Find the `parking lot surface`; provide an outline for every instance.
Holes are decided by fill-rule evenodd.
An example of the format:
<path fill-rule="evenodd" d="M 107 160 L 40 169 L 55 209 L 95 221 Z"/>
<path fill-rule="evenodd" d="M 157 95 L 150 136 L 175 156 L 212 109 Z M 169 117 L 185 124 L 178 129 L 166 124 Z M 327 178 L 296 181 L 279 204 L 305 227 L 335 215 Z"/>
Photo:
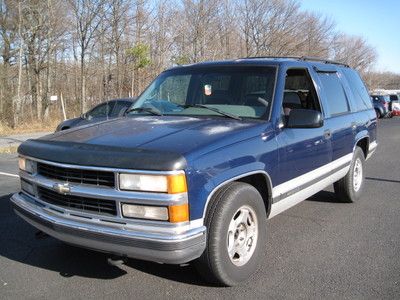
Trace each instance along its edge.
<path fill-rule="evenodd" d="M 356 204 L 345 204 L 338 202 L 329 188 L 267 222 L 268 236 L 265 259 L 260 262 L 260 271 L 245 284 L 230 288 L 214 287 L 203 281 L 191 266 L 178 266 L 164 265 L 130 259 L 125 266 L 116 267 L 106 264 L 109 255 L 66 245 L 50 237 L 42 239 L 35 238 L 35 229 L 16 216 L 10 207 L 9 196 L 19 188 L 18 178 L 7 174 L 17 174 L 17 164 L 16 155 L 0 155 L 0 299 L 40 298 L 45 299 L 65 298 L 70 299 L 90 298 L 173 299 L 227 299 L 254 299 L 277 298 L 308 299 L 335 298 L 400 299 L 400 118 L 379 121 L 379 145 L 375 155 L 367 162 L 365 194 L 363 198 Z"/>

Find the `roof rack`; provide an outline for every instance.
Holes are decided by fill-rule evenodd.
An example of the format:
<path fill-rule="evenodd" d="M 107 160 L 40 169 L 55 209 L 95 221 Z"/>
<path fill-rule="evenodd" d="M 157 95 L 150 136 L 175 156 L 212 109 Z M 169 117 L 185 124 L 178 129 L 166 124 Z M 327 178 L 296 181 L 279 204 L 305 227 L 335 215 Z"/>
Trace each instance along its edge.
<path fill-rule="evenodd" d="M 300 60 L 309 61 L 324 62 L 322 63 L 331 64 L 341 65 L 344 66 L 349 67 L 349 65 L 344 63 L 332 60 L 324 59 L 316 57 L 302 56 L 300 59 Z"/>
<path fill-rule="evenodd" d="M 349 67 L 350 66 L 346 64 L 341 62 L 325 59 L 316 57 L 304 56 L 256 56 L 254 57 L 249 57 L 239 58 L 242 59 L 278 59 L 282 58 L 287 59 L 296 59 L 294 60 L 321 62 L 327 64 L 332 64 L 341 65 L 347 67 Z"/>

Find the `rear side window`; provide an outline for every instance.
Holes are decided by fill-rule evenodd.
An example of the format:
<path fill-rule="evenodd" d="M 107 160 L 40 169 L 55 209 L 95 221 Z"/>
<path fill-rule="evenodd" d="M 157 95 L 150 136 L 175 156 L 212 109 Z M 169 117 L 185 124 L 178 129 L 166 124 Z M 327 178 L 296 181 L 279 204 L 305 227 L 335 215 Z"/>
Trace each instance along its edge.
<path fill-rule="evenodd" d="M 329 111 L 331 115 L 336 115 L 345 113 L 350 111 L 348 103 L 344 90 L 337 73 L 330 73 L 320 72 L 319 75 L 321 82 L 327 98 L 328 106 Z"/>
<path fill-rule="evenodd" d="M 368 91 L 364 83 L 357 72 L 356 71 L 349 68 L 345 68 L 347 69 L 342 69 L 345 76 L 350 86 L 350 88 L 353 94 L 355 103 L 354 104 L 357 111 L 373 108 L 369 97 Z"/>

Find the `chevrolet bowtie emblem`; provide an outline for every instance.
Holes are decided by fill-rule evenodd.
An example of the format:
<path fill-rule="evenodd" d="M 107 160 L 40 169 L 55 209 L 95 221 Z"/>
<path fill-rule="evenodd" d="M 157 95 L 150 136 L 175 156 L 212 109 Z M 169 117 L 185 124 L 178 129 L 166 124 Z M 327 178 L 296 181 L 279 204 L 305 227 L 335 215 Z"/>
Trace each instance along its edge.
<path fill-rule="evenodd" d="M 54 190 L 61 194 L 66 194 L 70 193 L 71 189 L 68 183 L 61 184 L 59 183 L 55 183 L 53 186 L 53 190 Z"/>

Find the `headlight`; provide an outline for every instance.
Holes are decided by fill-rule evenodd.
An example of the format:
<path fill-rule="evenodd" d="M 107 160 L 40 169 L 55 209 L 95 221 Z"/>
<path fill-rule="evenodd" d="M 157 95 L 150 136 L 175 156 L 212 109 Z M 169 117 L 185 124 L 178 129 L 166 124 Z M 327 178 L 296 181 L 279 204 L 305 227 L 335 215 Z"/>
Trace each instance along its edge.
<path fill-rule="evenodd" d="M 34 173 L 35 169 L 35 163 L 32 161 L 28 159 L 22 158 L 24 157 L 19 157 L 19 169 L 25 171 L 30 174 Z"/>
<path fill-rule="evenodd" d="M 152 192 L 167 193 L 171 194 L 187 192 L 186 178 L 184 174 L 166 175 L 156 175 L 140 174 L 136 174 L 121 173 L 119 176 L 119 187 L 121 190 L 138 191 Z"/>

